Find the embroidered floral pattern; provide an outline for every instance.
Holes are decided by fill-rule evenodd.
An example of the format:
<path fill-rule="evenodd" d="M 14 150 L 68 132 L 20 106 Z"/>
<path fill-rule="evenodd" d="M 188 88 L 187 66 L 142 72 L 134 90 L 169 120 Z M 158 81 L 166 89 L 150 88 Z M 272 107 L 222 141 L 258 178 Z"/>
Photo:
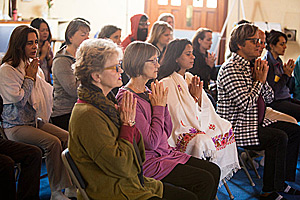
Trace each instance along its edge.
<path fill-rule="evenodd" d="M 216 127 L 215 124 L 209 124 L 209 129 L 215 130 Z"/>
<path fill-rule="evenodd" d="M 179 91 L 180 91 L 181 93 L 182 89 L 180 85 L 177 85 Z"/>
<path fill-rule="evenodd" d="M 201 131 L 196 129 L 197 128 L 190 128 L 189 131 L 189 133 L 184 133 L 179 135 L 177 139 L 175 150 L 182 152 L 185 152 L 186 150 L 186 148 L 188 144 L 196 135 L 201 134 L 205 134 L 205 133 Z"/>
<path fill-rule="evenodd" d="M 234 134 L 232 128 L 229 131 L 229 132 L 223 134 L 217 135 L 219 136 L 212 137 L 212 139 L 215 145 L 217 151 L 220 150 L 224 149 L 226 146 L 231 144 L 235 142 L 235 139 Z"/>

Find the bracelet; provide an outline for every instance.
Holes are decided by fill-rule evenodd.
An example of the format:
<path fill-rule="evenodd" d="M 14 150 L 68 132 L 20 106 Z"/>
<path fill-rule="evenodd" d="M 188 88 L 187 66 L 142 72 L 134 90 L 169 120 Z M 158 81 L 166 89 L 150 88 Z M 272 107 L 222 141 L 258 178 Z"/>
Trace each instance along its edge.
<path fill-rule="evenodd" d="M 26 75 L 25 74 L 24 79 L 28 78 L 26 79 L 32 79 L 30 80 L 34 81 L 36 80 L 32 77 Z"/>
<path fill-rule="evenodd" d="M 135 125 L 136 122 L 134 120 L 130 120 L 125 124 L 123 125 L 127 125 L 131 127 Z"/>

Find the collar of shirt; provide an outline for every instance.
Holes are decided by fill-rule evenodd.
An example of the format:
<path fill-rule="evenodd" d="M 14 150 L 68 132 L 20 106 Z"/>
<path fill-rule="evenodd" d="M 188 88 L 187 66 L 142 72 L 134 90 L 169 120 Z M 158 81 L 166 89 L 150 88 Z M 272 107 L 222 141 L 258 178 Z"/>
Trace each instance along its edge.
<path fill-rule="evenodd" d="M 278 66 L 278 67 L 282 65 L 282 61 L 279 56 L 277 57 L 279 58 L 275 59 L 270 51 L 267 51 L 268 62 L 274 66 Z"/>

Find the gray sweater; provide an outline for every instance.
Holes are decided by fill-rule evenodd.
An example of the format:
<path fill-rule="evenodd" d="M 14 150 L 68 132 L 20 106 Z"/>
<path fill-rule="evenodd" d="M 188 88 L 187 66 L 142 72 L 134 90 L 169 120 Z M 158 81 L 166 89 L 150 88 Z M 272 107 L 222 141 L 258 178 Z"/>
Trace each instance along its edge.
<path fill-rule="evenodd" d="M 71 113 L 73 107 L 77 100 L 77 88 L 79 85 L 79 81 L 76 80 L 72 67 L 76 60 L 70 53 L 66 51 L 66 45 L 57 52 L 54 58 L 52 67 L 53 79 L 54 94 L 53 111 L 51 117 L 55 117 Z"/>

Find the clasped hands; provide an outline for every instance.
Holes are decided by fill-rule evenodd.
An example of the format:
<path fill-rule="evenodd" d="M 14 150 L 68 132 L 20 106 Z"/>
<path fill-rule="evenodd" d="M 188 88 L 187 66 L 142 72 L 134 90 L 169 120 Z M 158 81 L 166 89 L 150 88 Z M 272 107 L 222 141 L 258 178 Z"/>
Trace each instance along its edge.
<path fill-rule="evenodd" d="M 27 62 L 27 63 L 25 67 L 25 76 L 27 76 L 33 78 L 35 81 L 36 79 L 36 75 L 38 70 L 39 64 L 39 59 L 37 58 L 32 58 L 34 59 L 31 62 Z"/>
<path fill-rule="evenodd" d="M 262 83 L 265 84 L 267 77 L 268 71 L 269 69 L 268 62 L 264 60 L 261 60 L 261 58 L 257 59 L 256 59 L 254 64 L 254 68 L 252 70 L 253 79 Z"/>
<path fill-rule="evenodd" d="M 295 61 L 293 59 L 289 59 L 288 62 L 283 64 L 283 70 L 286 75 L 290 77 L 292 76 L 292 73 L 295 67 Z"/>
<path fill-rule="evenodd" d="M 165 88 L 165 90 L 162 82 L 158 82 L 158 80 L 155 80 L 155 81 L 151 83 L 151 87 L 152 93 L 149 94 L 149 96 L 150 102 L 152 106 L 164 106 L 164 108 L 167 104 L 168 88 L 168 87 Z"/>

